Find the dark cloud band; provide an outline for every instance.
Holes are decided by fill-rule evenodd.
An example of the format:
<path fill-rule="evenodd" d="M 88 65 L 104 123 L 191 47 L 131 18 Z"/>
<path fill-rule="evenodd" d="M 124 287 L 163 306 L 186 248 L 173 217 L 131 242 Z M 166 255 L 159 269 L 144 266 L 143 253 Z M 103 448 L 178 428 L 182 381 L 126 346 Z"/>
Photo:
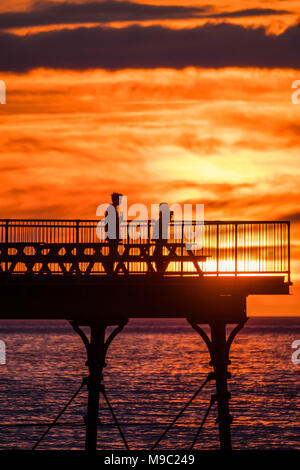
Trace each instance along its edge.
<path fill-rule="evenodd" d="M 289 28 L 279 35 L 268 35 L 263 27 L 254 29 L 226 23 L 208 24 L 192 29 L 175 30 L 157 26 L 148 27 L 134 26 L 123 28 L 80 28 L 69 30 L 53 31 L 23 36 L 19 36 L 7 33 L 0 33 L 0 70 L 21 72 L 40 67 L 80 70 L 99 68 L 114 70 L 129 68 L 152 68 L 165 67 L 178 69 L 190 66 L 219 68 L 229 66 L 271 68 L 300 68 L 300 24 Z"/>
<path fill-rule="evenodd" d="M 51 2 L 43 1 L 34 4 L 32 9 L 28 11 L 6 12 L 0 14 L 0 29 L 7 29 L 39 26 L 58 25 L 63 24 L 125 22 L 153 20 L 205 18 L 233 18 L 257 16 L 282 15 L 290 12 L 284 10 L 262 9 L 258 8 L 254 9 L 246 9 L 229 12 L 216 12 L 214 8 L 210 6 L 197 7 L 185 6 L 144 4 L 127 1 L 122 1 L 106 0 L 102 1 L 86 2 L 81 4 L 69 2 Z"/>
<path fill-rule="evenodd" d="M 9 12 L 0 14 L 0 29 L 53 25 L 81 23 L 106 23 L 116 21 L 139 21 L 161 19 L 182 19 L 191 18 L 211 11 L 211 7 L 194 7 L 170 6 L 143 4 L 125 1 L 104 0 L 106 1 L 98 1 L 82 3 L 64 2 L 42 2 L 36 3 L 30 11 L 14 12 Z"/>

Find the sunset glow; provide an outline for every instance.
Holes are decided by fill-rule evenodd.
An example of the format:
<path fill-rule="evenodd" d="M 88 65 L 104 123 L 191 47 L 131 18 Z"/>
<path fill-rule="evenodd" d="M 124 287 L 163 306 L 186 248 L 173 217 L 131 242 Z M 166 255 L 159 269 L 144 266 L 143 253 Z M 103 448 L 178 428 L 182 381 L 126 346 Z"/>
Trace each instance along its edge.
<path fill-rule="evenodd" d="M 296 26 L 300 13 L 300 4 L 296 1 L 243 2 L 243 7 L 236 1 L 230 3 L 220 0 L 206 11 L 173 13 L 151 12 L 142 20 L 138 9 L 122 20 L 119 13 L 110 22 L 90 21 L 80 22 L 75 18 L 66 23 L 28 25 L 26 17 L 16 20 L 12 16 L 10 28 L 2 28 L 1 37 L 9 33 L 11 39 L 34 41 L 37 34 L 44 34 L 44 55 L 21 68 L 0 64 L 0 77 L 7 85 L 7 104 L 0 107 L 1 185 L 1 218 L 72 218 L 95 219 L 97 205 L 107 201 L 113 189 L 126 194 L 130 203 L 158 203 L 163 200 L 172 203 L 196 202 L 205 204 L 205 219 L 213 220 L 291 220 L 292 270 L 293 296 L 282 299 L 266 298 L 250 299 L 249 314 L 298 315 L 300 291 L 300 191 L 299 187 L 300 173 L 299 153 L 300 107 L 291 103 L 292 82 L 300 78 L 300 68 L 286 63 L 263 66 L 245 49 L 245 61 L 249 57 L 249 66 L 228 59 L 228 63 L 201 65 L 143 63 L 140 67 L 133 67 L 129 59 L 123 56 L 123 65 L 102 67 L 89 66 L 76 62 L 82 51 L 74 50 L 74 57 L 70 55 L 65 44 L 61 43 L 71 62 L 63 66 L 49 58 L 49 67 L 45 62 L 49 52 L 47 45 L 48 35 L 70 31 L 85 34 L 87 29 L 97 38 L 97 26 L 105 27 L 104 35 L 113 30 L 123 31 L 133 25 L 144 28 L 161 27 L 167 39 L 170 29 L 179 32 L 212 25 L 242 27 L 246 32 L 265 27 L 267 37 L 274 34 L 279 40 L 286 31 Z M 1 4 L 0 14 L 27 11 L 33 2 L 3 0 Z M 134 2 L 156 6 L 178 6 L 202 8 L 202 2 L 150 1 Z M 226 260 L 223 271 L 235 271 L 234 261 Z M 251 271 L 257 270 L 258 260 L 251 260 Z M 109 44 L 100 43 L 99 48 L 109 51 Z M 205 264 L 208 271 L 214 262 L 209 259 Z M 251 246 L 255 248 L 257 241 L 253 240 Z M 16 51 L 22 43 L 16 42 Z M 116 51 L 112 48 L 112 60 Z M 263 8 L 271 11 L 258 12 Z"/>

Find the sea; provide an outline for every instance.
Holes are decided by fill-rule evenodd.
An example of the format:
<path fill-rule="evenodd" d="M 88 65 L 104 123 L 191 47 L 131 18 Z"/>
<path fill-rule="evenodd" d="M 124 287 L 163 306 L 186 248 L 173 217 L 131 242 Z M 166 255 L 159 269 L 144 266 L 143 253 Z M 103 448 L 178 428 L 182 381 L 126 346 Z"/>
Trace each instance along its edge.
<path fill-rule="evenodd" d="M 139 319 L 129 321 L 125 328 L 113 341 L 108 352 L 104 376 L 105 391 L 131 450 L 149 450 L 172 420 L 198 389 L 210 371 L 209 356 L 203 341 L 184 319 Z M 6 364 L 0 364 L 0 450 L 31 449 L 79 387 L 87 373 L 85 349 L 81 340 L 67 321 L 2 321 L 0 323 L 0 339 L 6 347 Z M 300 449 L 300 365 L 292 362 L 293 342 L 300 339 L 300 317 L 252 317 L 236 338 L 231 349 L 230 409 L 233 416 L 232 439 L 234 449 Z M 87 405 L 87 391 L 85 386 L 38 446 L 39 450 L 80 450 L 84 448 L 85 434 L 84 418 Z M 215 393 L 214 384 L 210 381 L 160 442 L 157 449 L 185 450 L 190 448 L 210 401 L 211 394 Z M 98 449 L 111 450 L 124 449 L 124 444 L 105 400 L 101 396 L 99 411 Z M 218 449 L 218 426 L 216 422 L 216 407 L 213 406 L 195 445 L 195 449 Z"/>

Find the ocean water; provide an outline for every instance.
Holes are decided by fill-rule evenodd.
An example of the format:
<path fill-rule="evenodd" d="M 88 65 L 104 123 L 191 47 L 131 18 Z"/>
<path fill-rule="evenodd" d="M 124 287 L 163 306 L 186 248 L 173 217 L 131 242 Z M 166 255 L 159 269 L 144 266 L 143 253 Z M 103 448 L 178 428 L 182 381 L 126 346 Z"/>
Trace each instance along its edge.
<path fill-rule="evenodd" d="M 107 393 L 131 449 L 149 449 L 172 419 L 198 388 L 210 370 L 208 353 L 201 339 L 185 320 L 172 319 L 148 320 L 131 320 L 119 336 L 114 339 L 107 357 L 107 366 L 104 371 L 104 381 Z M 0 321 L 0 340 L 5 340 L 7 351 L 7 364 L 0 367 L 0 449 L 30 449 L 79 386 L 83 377 L 87 375 L 85 350 L 81 341 L 67 322 Z M 234 420 L 232 426 L 233 448 L 238 449 L 300 449 L 300 411 L 299 388 L 300 365 L 294 365 L 291 360 L 293 340 L 300 339 L 300 318 L 258 318 L 251 318 L 243 331 L 238 334 L 231 350 L 231 365 L 232 379 L 228 382 L 232 396 L 230 405 Z M 53 428 L 40 445 L 38 449 L 83 449 L 85 432 L 83 417 L 86 412 L 87 392 L 85 387 L 59 421 L 60 425 Z M 189 449 L 215 387 L 210 382 L 159 445 L 160 449 Z M 104 401 L 101 398 L 98 449 L 124 449 L 123 444 Z M 216 423 L 216 410 L 214 407 L 194 449 L 218 449 L 218 431 Z"/>

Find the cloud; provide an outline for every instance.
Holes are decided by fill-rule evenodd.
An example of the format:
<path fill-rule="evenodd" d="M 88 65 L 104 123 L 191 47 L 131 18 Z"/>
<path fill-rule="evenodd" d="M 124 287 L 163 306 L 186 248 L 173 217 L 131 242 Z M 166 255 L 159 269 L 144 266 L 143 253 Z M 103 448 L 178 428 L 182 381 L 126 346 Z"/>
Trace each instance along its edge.
<path fill-rule="evenodd" d="M 215 12 L 213 7 L 209 6 L 198 7 L 169 5 L 158 5 L 137 3 L 128 1 L 119 1 L 108 0 L 104 1 L 96 1 L 79 4 L 74 2 L 36 2 L 30 11 L 5 12 L 0 14 L 0 29 L 29 27 L 81 23 L 100 23 L 163 20 L 209 18 L 217 19 L 220 18 L 235 18 L 260 16 L 281 15 L 290 13 L 285 10 L 263 9 L 258 8 L 224 12 Z"/>
<path fill-rule="evenodd" d="M 104 27 L 88 28 L 83 27 L 70 30 L 52 31 L 28 35 L 20 37 L 9 33 L 0 33 L 0 70 L 21 72 L 40 67 L 59 69 L 83 70 L 101 68 L 109 70 L 146 68 L 147 69 L 164 67 L 180 69 L 190 66 L 219 68 L 232 66 L 243 67 L 278 68 L 300 68 L 300 24 L 289 28 L 279 35 L 268 35 L 265 28 L 246 28 L 239 25 L 222 23 L 218 24 L 207 24 L 191 29 L 175 30 L 158 26 L 143 27 L 136 25 L 123 28 L 108 28 Z"/>
<path fill-rule="evenodd" d="M 194 18 L 211 11 L 211 7 L 192 7 L 143 4 L 126 1 L 119 1 L 108 0 L 83 3 L 82 4 L 71 2 L 36 2 L 30 11 L 7 12 L 0 14 L 0 29 L 27 27 L 65 24 L 84 23 L 101 23 L 137 21 Z"/>
<path fill-rule="evenodd" d="M 235 18 L 252 17 L 265 16 L 280 15 L 289 14 L 290 12 L 286 10 L 277 10 L 266 8 L 268 9 L 260 8 L 255 8 L 251 9 L 245 9 L 229 12 L 224 12 L 206 15 L 205 16 L 212 18 Z"/>
<path fill-rule="evenodd" d="M 198 152 L 208 155 L 215 153 L 219 153 L 223 145 L 223 141 L 221 139 L 213 137 L 203 138 L 199 138 L 195 131 L 187 131 L 189 132 L 184 132 L 179 136 L 177 140 L 177 144 L 182 147 L 191 151 Z"/>
<path fill-rule="evenodd" d="M 293 222 L 300 222 L 300 211 L 296 211 L 296 212 L 285 214 L 282 217 L 283 220 L 289 220 Z"/>

